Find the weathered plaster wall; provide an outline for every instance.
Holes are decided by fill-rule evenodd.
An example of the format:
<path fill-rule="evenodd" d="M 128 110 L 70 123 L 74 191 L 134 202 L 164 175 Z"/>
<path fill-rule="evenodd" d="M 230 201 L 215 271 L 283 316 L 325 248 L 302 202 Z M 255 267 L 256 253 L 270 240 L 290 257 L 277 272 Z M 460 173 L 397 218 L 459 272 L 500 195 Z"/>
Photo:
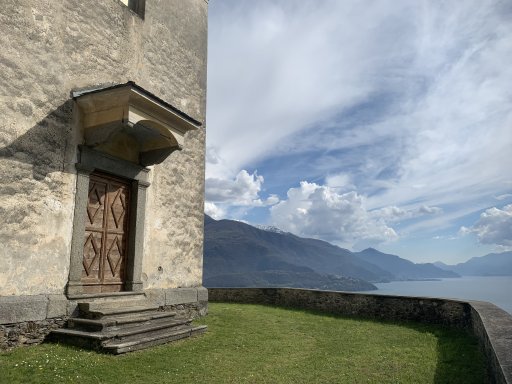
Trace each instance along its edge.
<path fill-rule="evenodd" d="M 142 278 L 145 288 L 168 288 L 201 286 L 202 280 L 204 177 L 205 129 L 198 129 L 187 134 L 184 150 L 175 152 L 162 164 L 155 166 L 148 195 L 148 208 Z M 151 24 L 152 31 L 150 41 L 161 39 L 163 35 L 168 35 L 160 51 L 149 53 L 143 71 L 150 81 L 148 87 L 155 88 L 158 95 L 171 92 L 169 99 L 177 107 L 204 123 L 206 102 L 207 2 L 200 0 L 185 2 L 179 0 L 167 1 L 163 0 L 154 5 L 161 10 L 163 15 L 171 15 Z M 149 75 L 153 72 L 162 73 L 163 82 L 158 81 Z M 166 29 L 166 24 L 173 25 L 173 30 Z M 147 15 L 155 10 L 147 7 Z M 168 83 L 173 84 L 172 89 L 166 89 Z"/>
<path fill-rule="evenodd" d="M 122 83 L 131 80 L 203 123 L 205 116 L 207 2 L 203 0 L 147 0 L 144 21 L 117 0 L 3 0 L 0 9 L 0 118 L 0 215 L 3 219 L 0 228 L 0 295 L 58 294 L 63 292 L 68 277 L 74 200 L 76 148 L 82 141 L 70 96 L 70 90 L 103 84 Z M 148 190 L 148 201 L 146 231 L 146 250 L 143 268 L 147 287 L 196 286 L 201 284 L 203 187 L 204 171 L 204 127 L 186 135 L 185 150 L 175 154 L 152 171 L 153 184 Z"/>

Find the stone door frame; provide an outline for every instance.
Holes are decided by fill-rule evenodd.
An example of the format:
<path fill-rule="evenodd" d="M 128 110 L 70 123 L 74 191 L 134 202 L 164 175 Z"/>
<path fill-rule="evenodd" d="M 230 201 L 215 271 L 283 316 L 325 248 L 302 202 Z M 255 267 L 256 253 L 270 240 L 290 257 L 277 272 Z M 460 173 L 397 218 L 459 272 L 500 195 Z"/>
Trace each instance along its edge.
<path fill-rule="evenodd" d="M 79 146 L 79 161 L 75 164 L 77 171 L 77 175 L 71 251 L 69 277 L 66 294 L 71 295 L 84 294 L 83 286 L 81 281 L 83 264 L 83 244 L 85 232 L 85 219 L 89 190 L 90 174 L 94 171 L 105 172 L 131 181 L 130 219 L 129 224 L 128 254 L 126 264 L 124 291 L 143 291 L 143 284 L 141 279 L 144 238 L 144 231 L 146 196 L 146 190 L 149 185 L 149 169 L 133 163 L 96 151 L 85 146 Z"/>

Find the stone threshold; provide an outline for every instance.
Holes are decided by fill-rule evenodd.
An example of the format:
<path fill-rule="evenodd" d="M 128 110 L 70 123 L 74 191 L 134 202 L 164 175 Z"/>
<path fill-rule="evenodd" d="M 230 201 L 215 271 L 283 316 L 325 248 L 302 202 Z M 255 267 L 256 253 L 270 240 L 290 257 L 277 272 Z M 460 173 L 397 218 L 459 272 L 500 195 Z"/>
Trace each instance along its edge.
<path fill-rule="evenodd" d="M 67 298 L 70 300 L 81 300 L 101 298 L 120 297 L 143 296 L 145 295 L 143 291 L 125 291 L 121 292 L 115 292 L 93 293 L 88 294 L 86 293 L 80 294 L 67 294 Z"/>

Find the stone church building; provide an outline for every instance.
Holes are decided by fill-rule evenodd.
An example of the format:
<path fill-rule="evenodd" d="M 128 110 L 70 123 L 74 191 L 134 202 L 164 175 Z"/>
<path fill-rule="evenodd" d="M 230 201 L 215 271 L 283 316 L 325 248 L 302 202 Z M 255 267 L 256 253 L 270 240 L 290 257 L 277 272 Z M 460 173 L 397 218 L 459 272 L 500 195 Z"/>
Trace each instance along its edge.
<path fill-rule="evenodd" d="M 207 32 L 207 0 L 3 0 L 0 12 L 0 214 L 0 348 L 38 342 L 52 331 L 55 338 L 62 339 L 70 329 L 83 340 L 117 353 L 137 349 L 135 338 L 125 337 L 122 347 L 108 339 L 114 333 L 108 325 L 141 322 L 159 324 L 159 334 L 145 333 L 146 347 L 203 331 L 190 325 L 190 318 L 207 313 L 207 291 L 202 286 L 203 221 Z"/>

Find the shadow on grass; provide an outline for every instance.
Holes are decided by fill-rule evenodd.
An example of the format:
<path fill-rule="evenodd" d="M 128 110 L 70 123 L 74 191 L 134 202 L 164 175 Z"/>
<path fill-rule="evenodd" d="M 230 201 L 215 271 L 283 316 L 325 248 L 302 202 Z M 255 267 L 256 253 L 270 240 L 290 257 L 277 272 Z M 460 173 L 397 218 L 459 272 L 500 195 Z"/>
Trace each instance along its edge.
<path fill-rule="evenodd" d="M 406 321 L 395 321 L 358 316 L 347 316 L 306 309 L 301 309 L 279 306 L 279 308 L 298 313 L 303 313 L 325 317 L 370 322 L 374 322 L 399 326 L 407 328 L 419 333 L 425 333 L 435 336 L 437 343 L 437 358 L 436 369 L 433 383 L 438 384 L 455 383 L 472 384 L 470 383 L 481 384 L 490 383 L 489 373 L 485 363 L 483 351 L 476 337 L 464 329 L 458 329 L 436 324 L 430 324 Z"/>
<path fill-rule="evenodd" d="M 489 383 L 490 381 L 488 370 L 486 366 L 482 349 L 474 336 L 462 330 L 453 330 L 442 328 L 438 336 L 438 358 L 435 375 L 434 383 L 439 384 L 464 382 L 469 383 Z"/>

